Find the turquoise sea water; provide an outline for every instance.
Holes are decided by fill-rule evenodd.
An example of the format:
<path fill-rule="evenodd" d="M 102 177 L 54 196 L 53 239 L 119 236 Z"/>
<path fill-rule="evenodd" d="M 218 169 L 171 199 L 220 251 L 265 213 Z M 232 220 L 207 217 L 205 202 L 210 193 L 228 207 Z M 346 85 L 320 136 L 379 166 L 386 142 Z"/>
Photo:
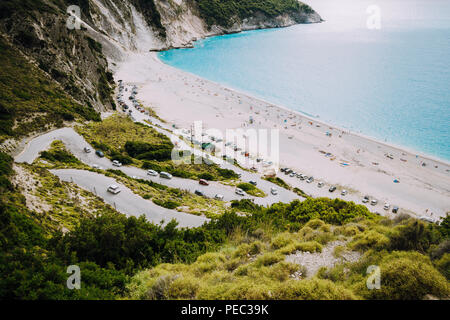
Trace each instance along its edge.
<path fill-rule="evenodd" d="M 327 21 L 321 24 L 299 25 L 288 28 L 254 31 L 205 39 L 197 42 L 194 49 L 172 50 L 160 53 L 160 59 L 170 65 L 262 98 L 269 101 L 309 115 L 319 116 L 321 120 L 385 141 L 444 159 L 450 159 L 450 0 L 310 0 L 306 1 Z M 369 30 L 366 25 L 367 16 L 366 10 L 369 5 L 378 5 L 381 11 L 381 30 Z"/>

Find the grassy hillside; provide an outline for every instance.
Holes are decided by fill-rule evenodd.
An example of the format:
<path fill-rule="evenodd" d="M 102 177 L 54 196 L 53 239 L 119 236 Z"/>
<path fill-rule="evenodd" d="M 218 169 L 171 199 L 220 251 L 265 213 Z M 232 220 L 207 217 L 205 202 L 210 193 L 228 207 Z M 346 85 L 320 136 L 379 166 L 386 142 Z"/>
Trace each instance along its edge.
<path fill-rule="evenodd" d="M 445 235 L 447 228 L 428 225 L 407 217 L 400 217 L 394 221 L 386 219 L 372 217 L 365 209 L 355 207 L 347 202 L 318 199 L 284 205 L 280 204 L 267 209 L 253 207 L 254 217 L 241 218 L 231 215 L 221 221 L 227 224 L 228 238 L 220 250 L 199 256 L 194 263 L 161 264 L 154 268 L 140 272 L 133 277 L 127 287 L 129 291 L 128 297 L 135 299 L 224 299 L 253 300 L 280 299 L 284 300 L 357 299 L 422 299 L 427 295 L 439 298 L 448 298 L 450 294 L 450 283 L 448 278 L 450 241 Z M 286 257 L 304 252 L 317 256 L 336 241 L 341 245 L 335 247 L 330 258 L 337 258 L 337 264 L 333 267 L 323 267 L 315 274 L 309 274 L 309 270 L 303 265 L 286 261 Z M 375 264 L 381 268 L 381 290 L 368 290 L 366 284 L 368 276 L 367 267 Z M 345 261 L 349 253 L 359 255 L 358 261 Z M 335 220 L 335 216 L 346 217 Z M 298 225 L 296 221 L 306 221 Z"/>
<path fill-rule="evenodd" d="M 98 212 L 84 212 L 84 201 L 74 201 L 74 185 L 60 183 L 43 168 L 38 167 L 39 162 L 25 168 L 40 182 L 35 194 L 58 209 L 43 215 L 27 208 L 28 201 L 17 188 L 12 167 L 12 158 L 0 152 L 0 297 L 20 299 L 104 299 L 127 298 L 152 299 L 347 299 L 363 298 L 372 299 L 419 299 L 428 294 L 442 299 L 449 296 L 449 242 L 450 225 L 448 217 L 439 227 L 401 216 L 395 220 L 384 219 L 369 212 L 366 207 L 342 200 L 312 199 L 284 204 L 275 204 L 266 209 L 247 200 L 235 201 L 227 211 L 202 227 L 187 230 L 177 229 L 174 221 L 165 227 L 149 223 L 145 218 L 125 217 L 106 205 L 98 203 Z M 284 260 L 287 255 L 307 251 L 318 255 L 333 241 L 342 241 L 342 245 L 333 253 L 337 256 L 350 252 L 359 252 L 362 256 L 358 261 L 320 270 L 317 275 L 307 273 L 305 267 Z M 367 265 L 379 265 L 383 273 L 382 291 L 368 291 L 365 286 Z M 67 265 L 79 264 L 83 275 L 82 290 L 68 290 L 65 286 Z M 56 142 L 49 151 L 43 154 L 46 161 L 78 163 Z M 55 223 L 68 229 L 64 234 L 53 227 Z M 96 196 L 85 193 L 82 198 L 95 201 Z"/>

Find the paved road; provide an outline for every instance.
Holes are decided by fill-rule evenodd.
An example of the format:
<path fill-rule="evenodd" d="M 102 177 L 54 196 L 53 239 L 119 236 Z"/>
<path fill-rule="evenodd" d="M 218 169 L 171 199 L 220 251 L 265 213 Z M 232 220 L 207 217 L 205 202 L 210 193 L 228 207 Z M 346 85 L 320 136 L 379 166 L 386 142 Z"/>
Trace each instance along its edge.
<path fill-rule="evenodd" d="M 93 192 L 103 199 L 107 203 L 116 208 L 116 210 L 125 214 L 137 216 L 145 215 L 148 220 L 156 224 L 160 224 L 163 220 L 165 224 L 174 219 L 178 221 L 180 227 L 197 227 L 209 220 L 206 218 L 179 212 L 163 208 L 156 205 L 151 200 L 146 200 L 132 192 L 131 190 L 118 183 L 113 179 L 100 174 L 84 170 L 66 169 L 60 169 L 56 170 L 49 170 L 63 181 L 72 182 L 84 189 Z M 122 191 L 116 195 L 107 192 L 107 188 L 113 184 L 118 185 Z"/>
<path fill-rule="evenodd" d="M 39 152 L 46 149 L 54 140 L 61 140 L 66 146 L 68 150 L 84 163 L 90 166 L 97 165 L 104 169 L 113 169 L 120 170 L 131 177 L 135 176 L 142 179 L 149 180 L 174 188 L 191 191 L 189 192 L 193 193 L 197 190 L 202 191 L 206 196 L 211 198 L 218 194 L 224 195 L 224 201 L 228 201 L 245 198 L 252 199 L 258 204 L 263 205 L 268 205 L 278 202 L 289 202 L 300 197 L 290 191 L 281 188 L 277 188 L 279 193 L 276 197 L 270 194 L 270 189 L 276 185 L 260 178 L 258 174 L 251 173 L 240 169 L 228 163 L 221 164 L 221 167 L 235 170 L 237 172 L 242 174 L 242 181 L 248 181 L 253 180 L 257 182 L 259 188 L 266 192 L 268 196 L 264 198 L 253 197 L 248 195 L 244 197 L 235 194 L 235 188 L 221 184 L 217 182 L 211 182 L 209 186 L 203 186 L 199 185 L 198 181 L 174 177 L 173 179 L 169 180 L 158 177 L 150 177 L 145 170 L 130 166 L 115 167 L 109 159 L 105 158 L 99 158 L 95 153 L 93 148 L 76 132 L 71 128 L 62 128 L 48 133 L 38 137 L 29 142 L 23 152 L 15 158 L 15 162 L 21 162 L 32 163 L 39 156 Z M 83 152 L 85 147 L 91 148 L 92 152 L 88 153 Z M 157 128 L 162 132 L 168 134 L 164 130 Z M 195 152 L 202 152 L 198 150 Z"/>

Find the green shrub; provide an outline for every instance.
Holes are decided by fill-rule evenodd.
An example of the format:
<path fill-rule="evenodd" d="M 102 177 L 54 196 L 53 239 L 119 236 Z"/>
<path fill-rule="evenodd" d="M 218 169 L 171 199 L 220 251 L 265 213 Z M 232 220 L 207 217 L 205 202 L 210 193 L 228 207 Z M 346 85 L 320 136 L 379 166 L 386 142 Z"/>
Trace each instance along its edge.
<path fill-rule="evenodd" d="M 314 278 L 310 280 L 294 281 L 293 280 L 282 283 L 273 291 L 272 298 L 278 300 L 347 300 L 358 299 L 351 291 L 328 280 L 318 279 Z"/>
<path fill-rule="evenodd" d="M 195 299 L 200 286 L 199 282 L 196 278 L 192 277 L 181 276 L 174 279 L 170 284 L 167 290 L 167 295 L 168 299 L 175 300 L 173 299 L 190 300 Z"/>
<path fill-rule="evenodd" d="M 447 298 L 450 294 L 450 288 L 449 284 L 446 280 L 431 264 L 428 258 L 417 253 L 410 253 L 394 252 L 384 258 L 379 266 L 381 270 L 381 285 L 380 289 L 374 290 L 368 290 L 365 281 L 361 282 L 358 288 L 358 292 L 365 297 L 371 299 L 410 300 L 419 300 L 424 298 L 428 294 L 440 298 Z"/>
<path fill-rule="evenodd" d="M 304 242 L 296 244 L 296 249 L 300 251 L 305 251 L 313 253 L 316 252 L 322 252 L 322 245 L 319 243 L 315 241 L 311 241 L 307 242 Z"/>
<path fill-rule="evenodd" d="M 305 224 L 305 227 L 309 227 L 315 230 L 316 229 L 320 228 L 324 226 L 325 226 L 325 222 L 319 219 L 313 219 L 309 221 Z"/>
<path fill-rule="evenodd" d="M 353 241 L 349 245 L 352 250 L 365 250 L 372 249 L 381 250 L 388 247 L 389 243 L 389 238 L 384 235 L 373 230 L 372 230 L 359 234 L 353 238 Z"/>
<path fill-rule="evenodd" d="M 450 281 L 450 253 L 445 253 L 440 259 L 435 262 L 436 267 L 446 278 L 446 279 Z"/>
<path fill-rule="evenodd" d="M 293 243 L 294 241 L 293 237 L 291 233 L 286 232 L 278 235 L 272 239 L 271 244 L 272 248 L 277 249 L 279 249 L 288 246 L 288 245 Z"/>
<path fill-rule="evenodd" d="M 154 203 L 159 206 L 169 209 L 174 209 L 178 208 L 181 204 L 181 203 L 174 201 L 170 200 L 164 201 L 158 199 L 154 199 L 153 202 Z"/>
<path fill-rule="evenodd" d="M 414 220 L 407 224 L 396 227 L 394 231 L 390 236 L 390 243 L 389 245 L 391 250 L 416 250 L 425 253 L 429 249 L 432 244 L 438 244 L 442 237 L 436 226 L 431 224 L 426 224 L 418 220 Z"/>
<path fill-rule="evenodd" d="M 271 252 L 267 252 L 269 253 L 266 253 L 261 256 L 259 256 L 255 262 L 257 266 L 267 266 L 272 265 L 279 262 L 284 260 L 284 256 L 278 253 Z"/>

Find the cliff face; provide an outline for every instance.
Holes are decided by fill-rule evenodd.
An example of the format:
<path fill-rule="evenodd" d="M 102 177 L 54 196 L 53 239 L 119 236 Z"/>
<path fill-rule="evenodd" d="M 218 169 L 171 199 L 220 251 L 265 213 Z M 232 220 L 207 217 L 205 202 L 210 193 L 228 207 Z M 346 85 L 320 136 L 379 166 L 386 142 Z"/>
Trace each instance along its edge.
<path fill-rule="evenodd" d="M 18 49 L 33 63 L 48 74 L 75 100 L 88 107 L 99 111 L 114 108 L 114 103 L 111 96 L 113 84 L 112 71 L 116 63 L 124 59 L 129 52 L 145 52 L 170 48 L 191 46 L 193 41 L 204 37 L 261 28 L 284 27 L 299 23 L 313 23 L 322 21 L 320 16 L 307 6 L 302 4 L 298 5 L 294 0 L 279 0 L 290 3 L 294 2 L 298 8 L 268 14 L 262 10 L 251 10 L 242 15 L 232 12 L 220 21 L 209 16 L 209 10 L 213 10 L 211 14 L 216 14 L 217 10 L 204 0 L 20 0 L 3 0 L 0 4 L 0 35 L 9 43 Z M 71 30 L 66 27 L 68 17 L 67 8 L 71 5 L 77 5 L 81 10 L 80 28 Z"/>

